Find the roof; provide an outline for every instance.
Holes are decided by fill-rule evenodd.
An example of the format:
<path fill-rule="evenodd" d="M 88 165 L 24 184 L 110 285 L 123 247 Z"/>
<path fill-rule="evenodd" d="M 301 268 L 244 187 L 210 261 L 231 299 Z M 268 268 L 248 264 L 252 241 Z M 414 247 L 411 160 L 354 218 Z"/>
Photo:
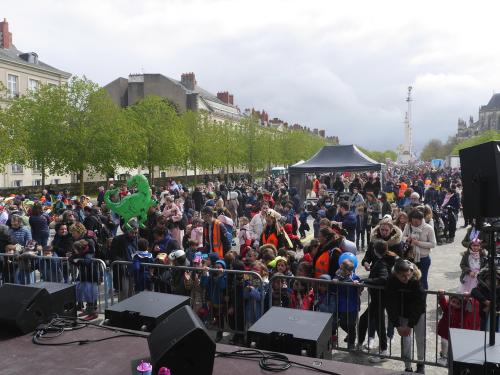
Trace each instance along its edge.
<path fill-rule="evenodd" d="M 491 98 L 487 105 L 482 107 L 481 109 L 487 110 L 500 109 L 500 94 L 494 94 Z"/>
<path fill-rule="evenodd" d="M 39 69 L 58 75 L 68 78 L 71 76 L 71 73 L 66 72 L 53 67 L 39 60 L 36 64 L 34 63 L 30 63 L 19 56 L 24 53 L 20 51 L 13 45 L 12 47 L 8 49 L 0 48 L 0 60 L 3 60 L 26 66 L 31 68 L 35 68 Z"/>
<path fill-rule="evenodd" d="M 289 167 L 289 174 L 298 173 L 335 172 L 346 171 L 366 171 L 381 170 L 383 164 L 377 162 L 370 158 L 362 152 L 354 145 L 327 145 L 320 150 L 310 159 L 304 162 L 297 163 Z"/>

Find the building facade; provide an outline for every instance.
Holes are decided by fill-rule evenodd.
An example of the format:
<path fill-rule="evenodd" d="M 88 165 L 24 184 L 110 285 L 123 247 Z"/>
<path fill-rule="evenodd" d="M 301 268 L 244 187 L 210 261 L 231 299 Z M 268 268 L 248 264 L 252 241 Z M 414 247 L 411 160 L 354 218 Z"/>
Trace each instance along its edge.
<path fill-rule="evenodd" d="M 460 118 L 458 119 L 457 132 L 457 139 L 461 141 L 479 134 L 485 131 L 490 130 L 500 131 L 500 94 L 494 94 L 491 98 L 487 105 L 484 105 L 479 108 L 478 120 L 476 122 L 471 115 L 468 122 Z"/>
<path fill-rule="evenodd" d="M 60 85 L 67 82 L 71 74 L 55 68 L 39 60 L 37 52 L 23 52 L 17 49 L 13 43 L 12 34 L 9 30 L 8 22 L 4 19 L 0 24 L 0 83 L 3 89 L 3 95 L 1 95 L 0 104 L 2 107 L 8 106 L 11 100 L 24 94 L 30 90 L 35 90 L 41 85 Z M 15 164 L 5 165 L 0 176 L 0 188 L 27 186 L 36 186 L 41 185 L 41 172 L 37 169 Z M 46 177 L 46 184 L 52 184 L 67 183 L 71 181 L 70 175 L 62 176 L 54 176 L 50 175 Z"/>

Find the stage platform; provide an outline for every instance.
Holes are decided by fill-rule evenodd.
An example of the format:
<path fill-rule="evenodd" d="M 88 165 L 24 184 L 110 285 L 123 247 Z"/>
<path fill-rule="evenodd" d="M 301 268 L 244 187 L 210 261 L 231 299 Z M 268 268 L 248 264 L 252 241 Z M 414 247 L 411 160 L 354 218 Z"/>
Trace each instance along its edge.
<path fill-rule="evenodd" d="M 82 345 L 44 346 L 32 344 L 32 334 L 15 337 L 1 336 L 0 332 L 0 375 L 25 374 L 53 375 L 70 374 L 97 374 L 116 375 L 135 374 L 132 370 L 134 363 L 141 359 L 147 359 L 149 355 L 146 334 L 144 338 L 136 337 L 122 337 L 110 340 Z M 298 362 L 346 375 L 372 375 L 401 374 L 401 372 L 395 372 L 375 367 L 370 367 L 340 362 L 289 355 L 287 353 L 288 358 Z M 259 368 L 257 361 L 238 359 L 216 358 L 213 375 L 236 375 L 267 374 Z M 69 331 L 50 341 L 54 343 L 79 340 L 104 338 L 121 333 L 90 327 L 74 331 Z M 282 374 L 291 375 L 320 374 L 314 371 L 297 367 L 293 367 Z M 236 346 L 217 344 L 217 350 L 228 352 L 238 350 Z M 192 352 L 193 357 L 202 354 Z"/>

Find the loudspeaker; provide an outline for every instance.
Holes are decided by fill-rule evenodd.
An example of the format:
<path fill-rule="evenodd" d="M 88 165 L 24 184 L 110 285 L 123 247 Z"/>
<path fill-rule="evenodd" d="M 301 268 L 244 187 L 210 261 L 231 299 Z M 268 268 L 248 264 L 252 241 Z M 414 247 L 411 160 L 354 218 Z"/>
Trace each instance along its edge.
<path fill-rule="evenodd" d="M 463 190 L 463 202 L 464 216 L 471 218 L 487 218 L 500 216 L 500 141 L 492 141 L 475 146 L 463 149 L 459 151 Z"/>
<path fill-rule="evenodd" d="M 496 334 L 496 338 L 497 344 L 489 347 L 488 340 L 485 340 L 485 332 L 460 329 L 450 328 L 450 357 L 449 363 L 450 365 L 449 374 L 454 375 L 500 375 L 500 345 L 497 340 L 500 340 L 500 334 Z"/>
<path fill-rule="evenodd" d="M 76 285 L 72 284 L 64 284 L 52 282 L 38 282 L 29 286 L 47 290 L 49 294 L 51 313 L 63 317 L 77 317 L 76 296 Z"/>
<path fill-rule="evenodd" d="M 157 373 L 160 367 L 168 367 L 174 375 L 212 375 L 215 355 L 215 342 L 208 334 L 205 327 L 198 317 L 189 306 L 183 306 L 165 319 L 153 330 L 148 339 L 148 344 L 151 356 L 151 361 L 153 365 L 153 373 Z"/>
<path fill-rule="evenodd" d="M 147 291 L 143 291 L 120 302 L 111 306 L 105 310 L 105 324 L 107 325 L 134 330 L 141 330 L 150 332 L 162 321 L 171 314 L 181 307 L 190 304 L 190 298 L 184 296 L 153 292 Z"/>
<path fill-rule="evenodd" d="M 0 289 L 0 325 L 3 329 L 15 332 L 27 333 L 33 331 L 39 324 L 47 322 L 51 316 L 50 296 L 46 289 L 42 289 L 30 286 L 11 284 L 4 284 Z"/>
<path fill-rule="evenodd" d="M 329 352 L 329 343 L 332 333 L 333 315 L 328 313 L 292 309 L 277 307 L 272 307 L 255 323 L 250 327 L 247 333 L 247 340 L 250 347 L 279 352 L 321 358 L 325 358 Z"/>

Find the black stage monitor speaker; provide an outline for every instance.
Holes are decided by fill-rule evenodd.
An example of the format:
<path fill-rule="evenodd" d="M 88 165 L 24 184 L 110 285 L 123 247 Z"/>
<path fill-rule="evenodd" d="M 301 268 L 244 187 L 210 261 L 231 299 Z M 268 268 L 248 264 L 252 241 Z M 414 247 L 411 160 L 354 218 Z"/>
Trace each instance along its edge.
<path fill-rule="evenodd" d="M 76 296 L 76 286 L 73 284 L 66 284 L 50 282 L 40 282 L 30 285 L 33 287 L 44 289 L 46 289 L 50 297 L 50 301 L 51 313 L 59 316 L 70 317 L 77 317 Z"/>
<path fill-rule="evenodd" d="M 277 307 L 273 307 L 248 329 L 247 340 L 249 345 L 260 349 L 292 354 L 305 355 L 310 357 L 325 358 L 329 350 L 329 343 L 332 333 L 332 329 L 333 315 L 328 313 L 292 309 Z"/>
<path fill-rule="evenodd" d="M 479 218 L 500 217 L 500 141 L 492 141 L 475 146 L 463 149 L 459 151 L 460 158 L 463 190 L 463 202 L 464 216 L 471 218 Z"/>
<path fill-rule="evenodd" d="M 190 304 L 190 297 L 161 293 L 144 291 L 109 307 L 105 311 L 105 321 L 106 325 L 135 330 L 141 330 L 150 332 L 164 319 L 182 306 Z"/>
<path fill-rule="evenodd" d="M 161 367 L 168 367 L 174 375 L 212 375 L 215 355 L 215 343 L 208 334 L 204 325 L 189 306 L 183 306 L 165 319 L 155 328 L 148 338 L 148 342 L 153 368 L 153 373 L 157 373 Z"/>
<path fill-rule="evenodd" d="M 45 323 L 50 319 L 51 315 L 50 297 L 47 290 L 30 286 L 11 284 L 4 284 L 0 289 L 0 326 L 2 330 L 20 333 L 27 333 L 32 331 L 41 323 Z"/>
<path fill-rule="evenodd" d="M 450 328 L 450 375 L 500 375 L 500 343 L 500 334 L 496 334 L 496 346 L 489 346 L 488 340 L 485 340 L 485 332 Z"/>

